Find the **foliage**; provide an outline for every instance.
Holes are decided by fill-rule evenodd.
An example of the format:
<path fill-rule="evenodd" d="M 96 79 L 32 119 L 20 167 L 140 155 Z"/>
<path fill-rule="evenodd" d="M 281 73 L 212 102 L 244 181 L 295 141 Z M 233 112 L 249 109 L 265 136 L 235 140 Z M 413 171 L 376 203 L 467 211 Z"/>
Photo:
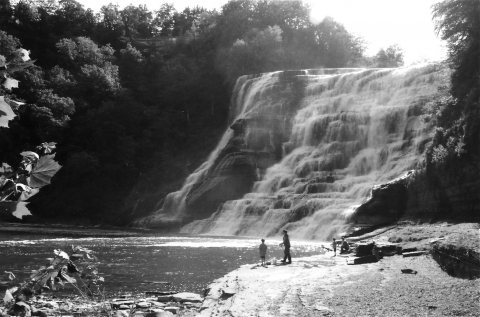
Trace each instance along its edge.
<path fill-rule="evenodd" d="M 127 223 L 132 213 L 148 213 L 167 192 L 178 189 L 185 177 L 197 167 L 213 148 L 228 122 L 229 94 L 238 76 L 284 69 L 355 66 L 364 60 L 364 40 L 349 33 L 343 25 L 329 18 L 316 25 L 309 21 L 309 6 L 300 1 L 240 0 L 230 1 L 218 11 L 195 7 L 177 11 L 171 4 L 163 4 L 151 13 L 142 5 L 130 5 L 124 8 L 111 4 L 103 6 L 97 15 L 76 1 L 21 1 L 14 4 L 8 0 L 2 0 L 0 7 L 0 39 L 9 44 L 1 48 L 13 52 L 21 43 L 32 51 L 38 66 L 18 70 L 16 75 L 21 85 L 10 95 L 27 104 L 14 110 L 17 115 L 10 123 L 9 129 L 0 129 L 0 160 L 14 166 L 18 164 L 18 152 L 48 141 L 55 141 L 58 145 L 56 158 L 63 167 L 52 180 L 52 184 L 30 199 L 29 209 L 40 218 L 61 220 Z"/>
<path fill-rule="evenodd" d="M 403 50 L 397 45 L 391 45 L 385 51 L 382 47 L 379 51 L 374 57 L 374 65 L 381 68 L 392 67 L 398 67 L 403 66 L 404 62 L 403 57 Z"/>
<path fill-rule="evenodd" d="M 428 154 L 429 161 L 435 163 L 429 167 L 449 171 L 455 178 L 474 179 L 480 175 L 480 166 L 477 162 L 480 156 L 480 127 L 478 123 L 480 119 L 480 62 L 478 57 L 480 53 L 480 3 L 476 1 L 446 0 L 433 5 L 433 16 L 435 20 L 437 33 L 448 43 L 448 63 L 452 70 L 450 87 L 440 87 L 436 96 L 424 109 L 424 120 L 434 127 L 434 136 L 432 145 Z"/>
<path fill-rule="evenodd" d="M 7 290 L 4 298 L 4 302 L 7 309 L 12 309 L 16 306 L 26 306 L 32 295 L 39 294 L 45 289 L 54 291 L 58 288 L 70 285 L 80 294 L 83 299 L 89 302 L 95 302 L 101 305 L 93 306 L 95 310 L 94 315 L 98 316 L 102 313 L 112 317 L 113 313 L 109 304 L 106 303 L 104 290 L 100 287 L 104 279 L 97 270 L 98 260 L 91 250 L 78 246 L 72 246 L 68 252 L 60 250 L 54 250 L 54 257 L 49 259 L 47 263 L 38 269 L 33 271 L 29 278 L 17 287 L 14 287 Z M 11 272 L 7 272 L 9 280 L 15 280 L 16 277 Z"/>

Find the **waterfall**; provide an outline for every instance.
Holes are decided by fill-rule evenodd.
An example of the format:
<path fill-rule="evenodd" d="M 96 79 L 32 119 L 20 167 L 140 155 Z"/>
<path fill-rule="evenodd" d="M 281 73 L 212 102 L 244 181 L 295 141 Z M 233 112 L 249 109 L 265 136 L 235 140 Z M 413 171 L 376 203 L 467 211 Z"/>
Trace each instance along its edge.
<path fill-rule="evenodd" d="M 238 198 L 221 201 L 217 210 L 212 210 L 208 217 L 199 218 L 182 227 L 182 233 L 219 235 L 268 236 L 279 235 L 284 227 L 297 239 L 309 239 L 328 240 L 347 231 L 350 226 L 348 219 L 369 194 L 372 186 L 389 181 L 412 169 L 423 160 L 423 154 L 430 137 L 420 119 L 422 107 L 436 91 L 436 87 L 444 78 L 444 71 L 436 64 L 424 64 L 403 68 L 379 69 L 330 69 L 277 72 L 240 77 L 237 83 L 232 98 L 232 123 L 241 122 L 242 129 L 231 127 L 208 160 L 187 179 L 182 189 L 167 196 L 160 212 L 153 217 L 177 217 L 184 214 L 187 208 L 192 215 L 200 207 L 191 202 L 186 208 L 186 198 L 201 187 L 221 189 L 226 185 L 213 187 L 207 183 L 216 177 L 224 179 L 226 174 L 214 170 L 223 158 L 242 155 L 252 157 L 259 176 L 249 192 Z M 209 195 L 214 195 L 215 190 L 210 190 Z"/>

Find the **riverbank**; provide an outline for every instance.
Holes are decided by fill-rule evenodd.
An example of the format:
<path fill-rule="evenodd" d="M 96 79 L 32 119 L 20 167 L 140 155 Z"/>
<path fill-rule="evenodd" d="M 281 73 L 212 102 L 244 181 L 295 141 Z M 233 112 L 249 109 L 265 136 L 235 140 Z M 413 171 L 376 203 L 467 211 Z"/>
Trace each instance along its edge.
<path fill-rule="evenodd" d="M 241 267 L 216 280 L 210 285 L 208 294 L 202 303 L 175 300 L 173 296 L 164 297 L 145 295 L 124 298 L 124 303 L 114 303 L 115 297 L 109 297 L 108 303 L 116 309 L 122 304 L 126 313 L 135 308 L 135 317 L 145 317 L 150 313 L 168 309 L 180 317 L 207 316 L 271 316 L 425 316 L 480 316 L 480 279 L 461 279 L 445 273 L 458 275 L 476 273 L 462 264 L 472 262 L 473 268 L 478 268 L 480 257 L 479 224 L 451 224 L 445 223 L 417 225 L 405 222 L 399 225 L 380 229 L 360 237 L 350 238 L 352 244 L 360 241 L 375 242 L 379 245 L 392 244 L 405 252 L 415 250 L 424 254 L 408 257 L 398 254 L 384 257 L 377 262 L 359 265 L 349 265 L 355 257 L 343 255 L 333 256 L 333 251 L 320 255 L 317 249 L 314 256 L 302 257 L 296 255 L 295 237 L 291 237 L 294 247 L 294 259 L 291 265 L 269 265 L 266 269 L 253 263 L 257 257 L 257 247 L 233 252 L 235 256 L 223 259 L 224 253 L 220 248 L 217 255 L 207 254 L 207 258 L 213 258 L 218 262 L 234 263 L 236 258 L 252 255 L 250 264 L 244 265 L 239 264 L 230 268 Z M 74 298 L 55 298 L 51 296 L 33 303 L 50 316 L 60 311 L 49 302 L 54 302 L 61 306 L 62 302 L 67 302 L 69 307 L 61 314 L 76 313 L 88 303 Z M 142 274 L 152 271 L 153 266 L 144 271 L 147 263 L 154 262 L 156 271 L 162 271 L 154 257 L 155 253 L 149 253 L 148 261 L 134 267 L 138 276 L 145 280 L 154 281 L 162 280 L 157 278 L 148 278 Z M 117 276 L 118 267 L 114 266 L 114 272 L 104 271 L 119 260 L 117 256 L 124 253 L 113 250 L 109 260 L 107 250 L 103 250 L 102 255 L 108 266 L 101 270 Z M 86 234 L 98 229 L 113 234 L 122 234 L 122 230 L 78 227 L 70 227 L 54 228 L 61 231 L 79 230 Z M 203 252 L 192 255 L 195 249 L 188 250 L 189 260 L 176 262 L 176 273 L 181 271 L 179 264 L 200 263 Z M 52 233 L 48 226 L 9 226 L 13 235 L 19 231 L 31 233 L 32 228 Z M 203 269 L 196 274 L 205 274 L 210 281 L 215 278 L 212 263 L 207 270 Z M 147 254 L 145 247 L 158 244 L 157 240 L 145 240 L 139 244 L 144 245 L 142 253 Z M 437 262 L 433 255 L 435 250 L 446 256 L 447 260 Z M 279 256 L 278 251 L 272 243 L 269 256 Z M 142 283 L 136 278 L 128 283 Z M 48 241 L 48 248 L 57 248 Z M 137 233 L 126 230 L 130 235 Z M 113 280 L 109 276 L 105 282 Z"/>
<path fill-rule="evenodd" d="M 266 268 L 249 265 L 244 266 L 215 281 L 210 287 L 210 291 L 204 302 L 201 312 L 184 316 L 199 316 L 203 317 L 224 316 L 235 317 L 252 316 L 267 317 L 290 316 L 455 316 L 480 316 L 480 279 L 462 279 L 448 275 L 432 257 L 428 252 L 418 256 L 405 257 L 401 255 L 385 256 L 378 262 L 359 265 L 347 265 L 348 256 L 333 256 L 333 251 L 328 254 L 305 258 L 294 258 L 292 265 L 271 265 Z M 412 224 L 405 224 L 369 238 L 377 242 L 395 240 L 404 247 L 421 251 L 431 249 L 433 244 L 439 243 L 457 245 L 461 248 L 467 245 L 469 250 L 474 253 L 479 251 L 479 224 L 462 224 L 456 225 L 442 224 L 417 226 Z"/>

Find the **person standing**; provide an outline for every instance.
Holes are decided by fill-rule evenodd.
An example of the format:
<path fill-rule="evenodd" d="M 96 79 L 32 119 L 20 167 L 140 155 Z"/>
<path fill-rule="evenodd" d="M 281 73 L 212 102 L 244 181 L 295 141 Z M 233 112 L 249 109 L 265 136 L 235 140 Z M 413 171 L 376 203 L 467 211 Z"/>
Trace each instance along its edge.
<path fill-rule="evenodd" d="M 261 243 L 262 242 L 259 247 L 260 257 L 262 262 L 262 266 L 266 267 L 265 266 L 265 261 L 267 250 L 267 246 L 264 242 L 266 241 L 263 239 L 261 239 Z"/>
<path fill-rule="evenodd" d="M 334 238 L 333 238 L 332 246 L 334 254 L 335 257 L 336 255 L 336 245 L 337 247 L 336 243 L 336 239 Z"/>
<path fill-rule="evenodd" d="M 283 242 L 279 245 L 282 246 L 283 244 L 284 248 L 284 258 L 282 262 L 285 264 L 291 264 L 290 244 L 289 238 L 286 228 L 283 232 L 284 233 L 283 238 Z M 288 258 L 288 262 L 286 262 L 287 260 Z"/>

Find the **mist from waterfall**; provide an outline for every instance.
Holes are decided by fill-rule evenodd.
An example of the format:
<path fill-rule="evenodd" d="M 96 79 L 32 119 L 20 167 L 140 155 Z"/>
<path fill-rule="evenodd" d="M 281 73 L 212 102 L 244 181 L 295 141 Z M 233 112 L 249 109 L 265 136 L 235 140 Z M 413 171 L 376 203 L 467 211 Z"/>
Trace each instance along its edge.
<path fill-rule="evenodd" d="M 429 139 L 428 133 L 420 122 L 421 107 L 427 97 L 433 94 L 440 79 L 438 65 L 424 64 L 406 68 L 392 69 L 360 69 L 310 70 L 298 72 L 295 76 L 304 83 L 298 108 L 290 120 L 289 138 L 283 144 L 283 155 L 280 162 L 270 167 L 254 186 L 252 192 L 240 199 L 226 202 L 208 219 L 194 221 L 181 229 L 186 233 L 217 235 L 270 236 L 279 234 L 286 227 L 295 239 L 309 239 L 328 240 L 347 231 L 350 226 L 347 221 L 358 205 L 364 201 L 373 185 L 389 181 L 414 168 L 421 161 L 425 146 Z M 245 76 L 239 79 L 235 88 L 232 105 L 235 118 L 253 118 L 260 113 L 276 114 L 287 105 L 273 98 L 274 91 L 273 87 L 283 80 L 282 71 L 254 76 Z M 204 173 L 212 163 L 216 154 L 226 143 L 229 137 L 227 132 L 214 154 L 188 179 L 181 191 L 173 194 L 178 201 L 188 189 L 188 184 Z M 246 144 L 253 143 L 258 136 L 253 128 L 245 134 Z"/>

